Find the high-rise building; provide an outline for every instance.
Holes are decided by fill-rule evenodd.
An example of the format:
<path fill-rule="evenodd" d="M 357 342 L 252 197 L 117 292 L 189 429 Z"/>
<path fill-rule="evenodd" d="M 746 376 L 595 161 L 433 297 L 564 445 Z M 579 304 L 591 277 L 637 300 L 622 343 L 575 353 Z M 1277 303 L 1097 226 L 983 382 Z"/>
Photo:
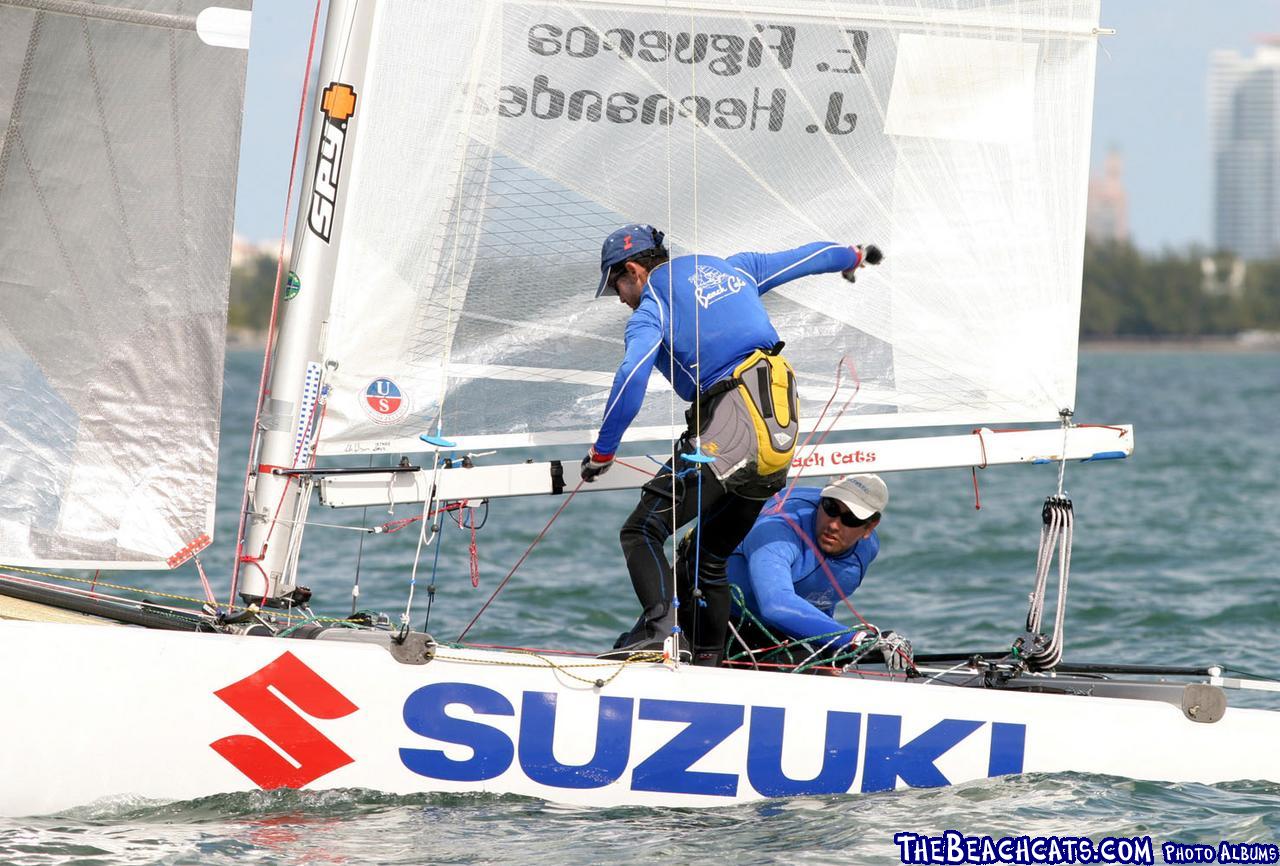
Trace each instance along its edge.
<path fill-rule="evenodd" d="M 1209 86 L 1209 107 L 1214 186 L 1214 237 L 1216 246 L 1250 260 L 1280 256 L 1280 36 L 1265 39 L 1253 57 L 1245 57 L 1235 51 L 1219 51 L 1212 53 Z"/>
<path fill-rule="evenodd" d="M 1129 237 L 1127 210 L 1127 196 L 1122 177 L 1123 161 L 1121 154 L 1113 149 L 1107 154 L 1102 172 L 1092 176 L 1089 181 L 1086 232 L 1090 239 L 1097 241 L 1127 241 Z"/>

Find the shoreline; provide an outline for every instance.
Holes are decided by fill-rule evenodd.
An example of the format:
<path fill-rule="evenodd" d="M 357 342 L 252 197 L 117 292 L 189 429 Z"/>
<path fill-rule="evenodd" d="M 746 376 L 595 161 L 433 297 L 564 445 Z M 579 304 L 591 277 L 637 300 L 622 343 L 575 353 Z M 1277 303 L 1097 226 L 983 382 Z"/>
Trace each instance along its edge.
<path fill-rule="evenodd" d="M 1151 351 L 1175 351 L 1255 353 L 1280 352 L 1280 332 L 1249 331 L 1231 336 L 1191 337 L 1154 337 L 1130 336 L 1081 338 L 1079 345 L 1080 349 L 1092 351 L 1136 352 Z"/>

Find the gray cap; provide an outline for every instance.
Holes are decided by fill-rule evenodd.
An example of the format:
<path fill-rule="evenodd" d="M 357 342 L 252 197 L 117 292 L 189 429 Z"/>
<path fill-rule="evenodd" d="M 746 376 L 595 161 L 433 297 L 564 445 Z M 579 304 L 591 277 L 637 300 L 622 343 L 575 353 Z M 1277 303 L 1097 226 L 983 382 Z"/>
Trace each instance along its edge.
<path fill-rule="evenodd" d="M 889 496 L 887 487 L 880 477 L 874 474 L 859 474 L 845 476 L 836 480 L 822 490 L 821 497 L 832 498 L 844 503 L 856 517 L 864 520 L 878 512 L 882 513 L 887 505 Z"/>

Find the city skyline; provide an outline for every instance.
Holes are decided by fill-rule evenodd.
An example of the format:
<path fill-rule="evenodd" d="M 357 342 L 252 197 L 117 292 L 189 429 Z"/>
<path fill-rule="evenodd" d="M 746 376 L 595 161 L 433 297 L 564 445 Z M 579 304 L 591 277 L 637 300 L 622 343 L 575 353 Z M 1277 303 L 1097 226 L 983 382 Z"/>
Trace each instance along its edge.
<path fill-rule="evenodd" d="M 1260 37 L 1280 31 L 1280 0 L 1235 0 L 1229 5 L 1204 0 L 1163 0 L 1159 2 L 1110 0 L 1102 5 L 1101 25 L 1118 31 L 1099 40 L 1092 138 L 1093 173 L 1099 173 L 1109 152 L 1116 151 L 1123 157 L 1130 237 L 1141 249 L 1153 251 L 1196 245 L 1207 248 L 1213 245 L 1212 159 L 1210 142 L 1208 81 L 1212 53 L 1229 49 L 1251 56 Z M 270 44 L 273 50 L 250 53 L 235 232 L 254 242 L 279 240 L 301 86 L 314 5 L 306 0 L 273 0 L 254 9 L 254 45 Z"/>
<path fill-rule="evenodd" d="M 1280 92 L 1280 44 L 1261 45 L 1252 56 L 1233 51 L 1217 51 L 1213 56 L 1210 79 L 1210 128 L 1213 154 L 1214 208 L 1214 246 L 1248 259 L 1264 259 L 1280 254 L 1280 199 L 1275 183 L 1280 179 L 1280 110 L 1276 94 Z"/>

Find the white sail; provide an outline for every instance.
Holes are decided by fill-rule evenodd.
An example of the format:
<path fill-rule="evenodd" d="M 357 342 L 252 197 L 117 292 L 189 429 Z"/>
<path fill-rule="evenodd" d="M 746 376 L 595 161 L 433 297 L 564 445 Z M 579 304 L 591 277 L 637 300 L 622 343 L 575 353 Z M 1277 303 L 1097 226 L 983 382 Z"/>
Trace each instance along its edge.
<path fill-rule="evenodd" d="M 413 449 L 442 416 L 445 435 L 503 445 L 590 440 L 603 410 L 608 378 L 620 359 L 625 311 L 608 301 L 592 302 L 601 239 L 624 221 L 646 221 L 665 229 L 676 253 L 782 249 L 814 240 L 878 243 L 889 253 L 886 264 L 851 287 L 835 277 L 814 277 L 775 289 L 766 301 L 804 388 L 802 415 L 812 423 L 835 385 L 837 361 L 848 354 L 864 391 L 837 425 L 852 428 L 1054 420 L 1073 405 L 1097 1 L 833 2 L 710 0 L 694 3 L 445 2 L 428 4 L 386 0 L 376 8 L 355 136 L 344 143 L 343 232 L 323 353 L 335 367 L 319 453 Z M 683 408 L 655 394 L 635 422 L 633 439 L 665 436 Z M 502 378 L 476 378 L 476 368 L 505 369 Z"/>
<path fill-rule="evenodd" d="M 246 57 L 241 34 L 249 0 L 218 0 L 223 10 L 199 19 L 210 3 L 158 2 L 100 5 L 74 1 L 0 0 L 0 384 L 0 563 L 162 569 L 179 552 L 207 544 L 212 531 L 233 202 Z"/>

